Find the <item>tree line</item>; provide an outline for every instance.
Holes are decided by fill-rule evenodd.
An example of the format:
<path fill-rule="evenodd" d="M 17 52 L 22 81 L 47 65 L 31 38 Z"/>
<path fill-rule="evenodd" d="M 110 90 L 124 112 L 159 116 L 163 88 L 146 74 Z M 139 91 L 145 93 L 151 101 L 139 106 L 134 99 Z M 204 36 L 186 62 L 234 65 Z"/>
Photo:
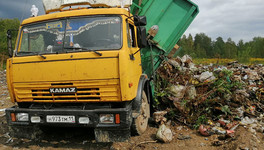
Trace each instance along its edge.
<path fill-rule="evenodd" d="M 187 35 L 189 36 L 183 35 L 178 44 L 182 48 L 178 55 L 181 55 L 188 54 L 194 58 L 217 58 L 240 59 L 242 60 L 248 58 L 252 57 L 255 58 L 264 58 L 264 38 L 260 37 L 254 37 L 251 41 L 247 42 L 242 41 L 244 40 L 240 40 L 237 44 L 230 38 L 227 39 L 227 41 L 224 41 L 222 37 L 219 37 L 215 39 L 217 40 L 213 40 L 204 33 L 198 33 L 200 34 L 196 34 L 194 38 L 191 34 Z"/>
<path fill-rule="evenodd" d="M 20 21 L 17 19 L 4 19 L 0 18 L 0 56 L 1 54 L 4 55 L 8 55 L 7 44 L 7 36 L 6 34 L 8 29 L 18 30 L 19 29 Z M 13 31 L 12 34 L 12 43 L 14 49 L 17 33 L 18 33 L 17 31 Z"/>

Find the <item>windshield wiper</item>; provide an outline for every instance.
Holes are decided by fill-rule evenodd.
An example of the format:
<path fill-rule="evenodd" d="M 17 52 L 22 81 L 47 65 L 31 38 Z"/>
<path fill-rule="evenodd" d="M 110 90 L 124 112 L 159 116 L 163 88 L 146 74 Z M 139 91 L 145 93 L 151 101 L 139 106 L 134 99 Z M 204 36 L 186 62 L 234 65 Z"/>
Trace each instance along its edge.
<path fill-rule="evenodd" d="M 64 47 L 64 49 L 78 49 L 87 50 L 85 51 L 93 52 L 100 56 L 102 56 L 102 53 L 98 52 L 99 51 L 89 49 L 84 47 Z"/>
<path fill-rule="evenodd" d="M 46 57 L 41 54 L 37 52 L 25 51 L 21 51 L 17 53 L 20 54 L 30 54 L 35 55 L 36 54 L 44 59 L 46 59 Z"/>

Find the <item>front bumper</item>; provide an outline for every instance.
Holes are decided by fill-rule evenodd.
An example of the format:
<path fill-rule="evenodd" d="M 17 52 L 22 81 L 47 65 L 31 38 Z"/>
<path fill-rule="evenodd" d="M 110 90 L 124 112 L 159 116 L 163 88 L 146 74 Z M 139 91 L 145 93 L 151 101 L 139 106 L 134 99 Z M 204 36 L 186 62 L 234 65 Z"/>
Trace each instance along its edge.
<path fill-rule="evenodd" d="M 31 126 L 32 125 L 49 126 L 80 127 L 85 127 L 106 128 L 128 128 L 131 126 L 132 120 L 131 110 L 131 106 L 129 106 L 125 108 L 110 108 L 96 109 L 88 110 L 72 109 L 66 108 L 68 109 L 59 108 L 61 109 L 37 109 L 23 108 L 19 108 L 15 106 L 12 107 L 7 109 L 6 110 L 6 115 L 7 121 L 9 125 Z M 47 122 L 47 115 L 69 116 L 75 116 L 75 123 L 51 123 Z M 120 119 L 120 123 L 116 123 L 116 121 L 113 122 L 115 123 L 100 123 L 99 120 L 100 114 L 113 114 L 114 116 L 119 113 Z M 18 113 L 28 113 L 29 119 L 29 121 L 12 121 L 11 113 L 17 114 Z M 88 124 L 80 124 L 79 121 L 79 117 L 89 117 L 89 121 L 90 120 Z M 33 123 L 30 121 L 32 116 L 40 116 L 41 120 L 39 123 Z M 117 119 L 116 117 L 115 120 Z"/>

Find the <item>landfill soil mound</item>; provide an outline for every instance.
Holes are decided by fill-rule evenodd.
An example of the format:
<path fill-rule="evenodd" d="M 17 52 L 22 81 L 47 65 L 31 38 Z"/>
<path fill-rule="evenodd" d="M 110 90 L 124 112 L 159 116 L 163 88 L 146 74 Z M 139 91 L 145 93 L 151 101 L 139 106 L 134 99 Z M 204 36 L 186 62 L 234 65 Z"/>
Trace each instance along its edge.
<path fill-rule="evenodd" d="M 167 113 L 159 118 L 153 118 L 146 132 L 140 136 L 132 136 L 129 141 L 125 142 L 107 143 L 96 143 L 93 130 L 88 128 L 43 128 L 44 133 L 36 140 L 20 139 L 10 137 L 7 124 L 5 117 L 4 109 L 14 105 L 10 100 L 6 84 L 5 71 L 0 71 L 0 150 L 19 149 L 40 149 L 44 150 L 81 149 L 182 149 L 191 150 L 196 149 L 215 150 L 222 149 L 229 150 L 256 149 L 260 150 L 264 149 L 264 145 L 262 141 L 264 140 L 262 125 L 261 115 L 263 112 L 260 107 L 262 106 L 260 102 L 262 99 L 252 100 L 244 93 L 240 91 L 240 99 L 247 98 L 243 101 L 248 103 L 243 105 L 244 107 L 251 106 L 253 107 L 237 109 L 240 106 L 230 106 L 234 98 L 231 96 L 228 103 L 223 102 L 224 106 L 212 105 L 216 107 L 220 107 L 220 110 L 208 114 L 213 115 L 222 113 L 222 118 L 215 119 L 202 114 L 206 112 L 201 112 L 200 116 L 207 118 L 199 122 L 196 120 L 188 119 L 190 115 L 191 111 L 177 104 L 183 101 L 183 98 L 190 100 L 183 103 L 190 107 L 191 99 L 202 97 L 208 95 L 209 86 L 219 77 L 212 76 L 209 69 L 206 78 L 199 81 L 202 77 L 200 76 L 190 81 L 190 75 L 183 76 L 181 80 L 171 80 L 171 85 L 160 87 L 161 93 L 163 88 L 167 89 L 172 86 L 184 85 L 183 88 L 177 88 L 183 91 L 180 95 L 175 95 L 165 96 L 161 94 L 156 100 L 160 102 L 159 105 L 165 105 L 162 103 L 166 103 L 171 107 L 162 106 L 154 108 L 157 111 L 166 110 Z M 158 140 L 156 136 L 160 124 L 165 124 L 171 130 L 172 136 L 172 141 L 165 143 Z M 243 78 L 247 74 L 240 64 L 234 63 L 232 69 L 242 69 Z M 197 104 L 197 112 L 204 109 L 203 101 L 204 97 Z M 183 68 L 182 64 L 177 64 L 174 62 L 167 63 L 167 69 L 173 63 L 179 67 L 185 72 L 187 68 Z M 254 83 L 247 85 L 247 91 L 252 89 L 256 83 L 255 79 Z M 171 70 L 171 76 L 179 77 L 175 74 L 180 70 Z M 238 110 L 243 113 L 240 119 L 232 116 L 237 116 Z M 257 80 L 262 81 L 263 75 L 258 73 Z M 163 79 L 173 78 L 167 76 L 166 72 L 163 72 Z M 253 78 L 257 76 L 251 69 L 252 76 L 246 78 Z M 192 86 L 183 82 L 188 80 L 194 84 Z M 172 117 L 172 110 L 178 118 Z M 189 67 L 195 69 L 191 63 Z M 202 75 L 203 71 L 195 75 Z M 191 87 L 187 89 L 183 90 L 186 86 Z M 244 78 L 247 82 L 253 82 Z M 221 100 L 223 95 L 219 93 Z M 205 67 L 204 65 L 196 68 Z M 194 89 L 196 90 L 196 94 L 194 94 Z M 204 86 L 201 90 L 200 86 Z M 259 90 L 254 88 L 257 92 Z M 258 88 L 261 86 L 257 85 Z M 237 102 L 237 104 L 242 105 Z"/>

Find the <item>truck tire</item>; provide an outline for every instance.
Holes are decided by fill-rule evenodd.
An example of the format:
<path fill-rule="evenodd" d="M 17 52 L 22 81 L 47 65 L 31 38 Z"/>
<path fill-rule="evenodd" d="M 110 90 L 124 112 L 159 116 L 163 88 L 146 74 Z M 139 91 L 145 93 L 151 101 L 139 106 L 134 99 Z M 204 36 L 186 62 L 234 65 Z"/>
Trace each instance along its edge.
<path fill-rule="evenodd" d="M 98 142 L 102 142 L 106 143 L 111 142 L 123 142 L 129 140 L 130 136 L 131 136 L 130 131 L 130 129 L 109 130 L 105 129 L 96 128 L 94 131 L 95 135 L 95 140 Z"/>
<path fill-rule="evenodd" d="M 150 116 L 150 105 L 149 105 L 147 97 L 145 91 L 142 91 L 142 101 L 140 111 L 139 117 L 138 115 L 137 118 L 133 118 L 131 129 L 131 133 L 134 135 L 139 135 L 143 134 L 146 130 L 148 126 L 148 120 Z"/>

